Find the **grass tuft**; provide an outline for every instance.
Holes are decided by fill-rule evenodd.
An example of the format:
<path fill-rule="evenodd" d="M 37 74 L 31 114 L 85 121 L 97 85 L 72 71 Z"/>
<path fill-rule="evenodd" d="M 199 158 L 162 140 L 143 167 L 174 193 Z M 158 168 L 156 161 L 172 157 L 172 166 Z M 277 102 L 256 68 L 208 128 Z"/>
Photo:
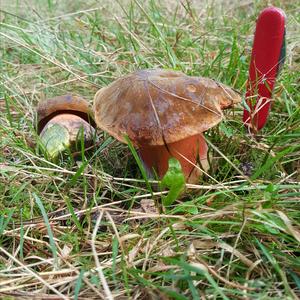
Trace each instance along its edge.
<path fill-rule="evenodd" d="M 0 299 L 227 299 L 296 299 L 300 297 L 300 263 L 299 254 L 300 232 L 300 131 L 299 64 L 300 60 L 299 17 L 297 1 L 288 0 L 260 1 L 150 1 L 131 0 L 103 1 L 1 0 L 0 13 Z M 276 84 L 270 116 L 267 125 L 256 138 L 247 133 L 242 122 L 243 105 L 227 112 L 224 122 L 206 133 L 210 156 L 210 170 L 197 185 L 187 185 L 184 196 L 173 203 L 165 214 L 155 208 L 169 191 L 156 191 L 159 182 L 149 179 L 134 149 L 118 142 L 98 129 L 96 146 L 87 151 L 81 147 L 77 156 L 64 155 L 54 162 L 49 161 L 40 148 L 35 125 L 37 104 L 44 99 L 68 93 L 79 94 L 91 102 L 97 90 L 123 75 L 141 68 L 169 68 L 182 71 L 190 75 L 210 77 L 229 85 L 245 94 L 255 21 L 260 11 L 270 4 L 281 7 L 287 15 L 287 58 Z"/>

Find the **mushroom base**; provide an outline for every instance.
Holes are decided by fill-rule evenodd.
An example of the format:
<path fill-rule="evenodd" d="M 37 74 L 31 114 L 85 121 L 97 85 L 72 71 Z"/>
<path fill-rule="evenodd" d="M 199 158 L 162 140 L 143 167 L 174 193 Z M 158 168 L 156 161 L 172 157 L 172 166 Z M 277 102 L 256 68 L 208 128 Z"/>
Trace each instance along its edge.
<path fill-rule="evenodd" d="M 155 146 L 146 146 L 139 148 L 140 157 L 143 162 L 145 167 L 151 177 L 155 172 L 161 179 L 168 170 L 168 160 L 172 157 L 176 158 L 180 163 L 187 182 L 190 183 L 197 183 L 202 173 L 200 168 L 206 171 L 209 169 L 207 158 L 207 152 L 208 148 L 202 133 L 176 142 L 165 145 Z"/>

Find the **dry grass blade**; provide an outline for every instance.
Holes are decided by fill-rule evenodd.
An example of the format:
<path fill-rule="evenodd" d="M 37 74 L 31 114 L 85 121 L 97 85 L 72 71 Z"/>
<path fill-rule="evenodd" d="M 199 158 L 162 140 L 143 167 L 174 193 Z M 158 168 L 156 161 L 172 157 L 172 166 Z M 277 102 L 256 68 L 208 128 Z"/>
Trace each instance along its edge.
<path fill-rule="evenodd" d="M 99 261 L 95 244 L 97 234 L 102 218 L 104 212 L 101 210 L 98 217 L 93 231 L 92 238 L 92 243 L 91 243 L 93 254 L 95 261 L 96 265 L 96 269 L 99 275 L 100 280 L 104 290 L 106 297 L 106 299 L 111 300 L 115 299 L 114 298 L 110 290 L 107 282 L 103 272 L 103 269 Z"/>
<path fill-rule="evenodd" d="M 277 213 L 284 222 L 287 227 L 288 230 L 298 242 L 299 244 L 300 242 L 300 231 L 293 227 L 291 220 L 281 211 L 277 211 Z"/>
<path fill-rule="evenodd" d="M 252 288 L 241 285 L 230 281 L 218 274 L 218 272 L 216 271 L 205 262 L 203 260 L 199 260 L 198 258 L 200 264 L 202 264 L 208 271 L 208 272 L 212 274 L 212 276 L 213 276 L 227 285 L 238 289 L 243 290 L 253 291 L 257 290 L 256 288 Z"/>
<path fill-rule="evenodd" d="M 34 277 L 46 287 L 53 292 L 63 299 L 68 300 L 69 298 L 59 292 L 59 291 L 49 284 L 42 278 L 37 274 L 21 262 L 11 255 L 11 254 L 1 247 L 0 246 L 0 251 L 20 266 Z"/>
<path fill-rule="evenodd" d="M 256 262 L 253 262 L 244 255 L 239 251 L 231 246 L 225 243 L 218 243 L 217 246 L 227 251 L 233 255 L 237 257 L 246 265 L 253 270 L 257 265 Z"/>

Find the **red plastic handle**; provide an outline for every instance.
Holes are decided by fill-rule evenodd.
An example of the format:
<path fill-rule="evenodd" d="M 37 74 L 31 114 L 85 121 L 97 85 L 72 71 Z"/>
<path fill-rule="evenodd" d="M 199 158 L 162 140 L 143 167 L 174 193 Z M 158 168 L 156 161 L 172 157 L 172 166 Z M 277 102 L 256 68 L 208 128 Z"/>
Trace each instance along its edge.
<path fill-rule="evenodd" d="M 281 9 L 274 7 L 268 7 L 262 11 L 258 18 L 255 32 L 249 71 L 249 75 L 246 96 L 246 102 L 250 109 L 249 112 L 245 107 L 243 118 L 244 124 L 254 132 L 261 129 L 266 123 L 270 108 L 272 93 L 279 70 L 283 62 L 285 54 L 285 14 Z"/>

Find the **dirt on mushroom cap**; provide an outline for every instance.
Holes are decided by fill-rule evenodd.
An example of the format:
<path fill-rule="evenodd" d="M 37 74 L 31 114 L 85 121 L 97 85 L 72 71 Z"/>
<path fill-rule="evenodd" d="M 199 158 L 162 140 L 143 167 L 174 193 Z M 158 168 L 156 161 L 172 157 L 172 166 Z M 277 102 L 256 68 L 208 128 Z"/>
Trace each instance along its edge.
<path fill-rule="evenodd" d="M 223 117 L 222 109 L 230 106 L 241 101 L 240 96 L 228 87 L 211 79 L 200 77 L 190 77 L 180 72 L 158 69 L 152 69 L 138 71 L 123 77 L 117 80 L 108 86 L 99 90 L 94 99 L 95 118 L 97 125 L 120 141 L 125 142 L 124 138 L 126 134 L 136 146 L 143 145 L 161 145 L 178 141 L 185 138 L 205 131 L 219 123 Z"/>

